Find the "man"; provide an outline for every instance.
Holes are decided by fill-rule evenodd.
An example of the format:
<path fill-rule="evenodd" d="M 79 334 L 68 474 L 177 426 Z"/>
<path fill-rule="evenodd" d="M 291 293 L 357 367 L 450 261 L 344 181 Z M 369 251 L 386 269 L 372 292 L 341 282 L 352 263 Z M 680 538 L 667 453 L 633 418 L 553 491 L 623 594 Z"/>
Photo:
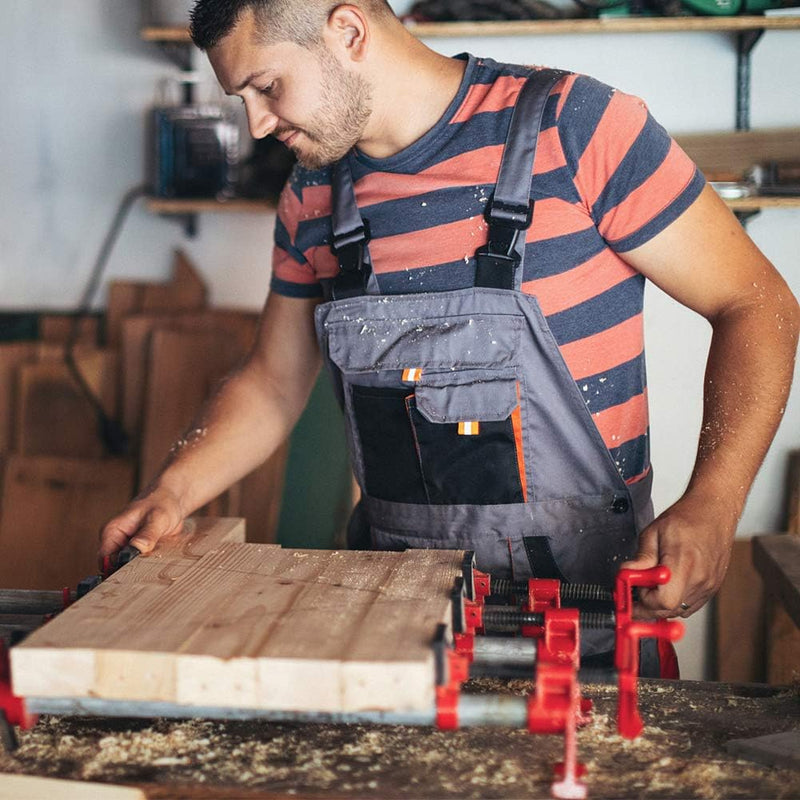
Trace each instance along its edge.
<path fill-rule="evenodd" d="M 668 585 L 641 592 L 637 613 L 643 618 L 690 616 L 720 588 L 744 500 L 781 417 L 790 386 L 800 315 L 788 287 L 691 164 L 637 100 L 582 76 L 539 72 L 540 116 L 523 116 L 525 132 L 509 136 L 510 117 L 532 70 L 477 59 L 441 57 L 410 35 L 382 0 L 363 0 L 332 6 L 319 0 L 199 0 L 193 13 L 193 37 L 208 55 L 225 93 L 242 98 L 253 137 L 274 135 L 294 151 L 302 165 L 286 185 L 279 208 L 272 284 L 256 345 L 245 365 L 226 381 L 150 487 L 102 530 L 101 554 L 111 554 L 130 542 L 147 553 L 161 537 L 179 532 L 184 518 L 265 460 L 290 433 L 309 396 L 321 363 L 320 343 L 346 411 L 353 464 L 365 498 L 352 528 L 375 547 L 470 546 L 491 570 L 609 581 L 621 564 L 643 568 L 665 563 L 673 574 Z M 707 318 L 714 329 L 705 384 L 705 412 L 695 468 L 683 497 L 652 521 L 641 305 L 644 278 Z M 509 181 L 510 191 L 533 201 L 532 221 L 505 207 L 494 194 L 501 156 L 515 140 L 534 139 L 540 127 L 533 169 Z"/>

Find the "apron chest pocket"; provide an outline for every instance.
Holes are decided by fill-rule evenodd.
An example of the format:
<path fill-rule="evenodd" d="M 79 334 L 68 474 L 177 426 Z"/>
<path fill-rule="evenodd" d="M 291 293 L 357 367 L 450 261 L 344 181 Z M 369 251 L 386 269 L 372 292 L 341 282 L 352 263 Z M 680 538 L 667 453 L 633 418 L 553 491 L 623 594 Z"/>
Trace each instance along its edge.
<path fill-rule="evenodd" d="M 525 502 L 526 494 L 517 380 L 514 369 L 500 370 L 476 370 L 423 374 L 422 384 L 401 389 L 352 385 L 352 409 L 362 455 L 366 494 L 380 499 L 398 502 L 436 504 L 504 504 Z"/>

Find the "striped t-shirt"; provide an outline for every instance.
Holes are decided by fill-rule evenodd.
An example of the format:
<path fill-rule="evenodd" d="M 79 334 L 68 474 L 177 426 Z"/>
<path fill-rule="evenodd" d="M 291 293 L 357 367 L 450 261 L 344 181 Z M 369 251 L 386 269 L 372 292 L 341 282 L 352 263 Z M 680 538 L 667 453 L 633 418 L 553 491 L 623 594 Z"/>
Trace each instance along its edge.
<path fill-rule="evenodd" d="M 533 171 L 531 197 L 535 202 L 532 226 L 527 230 L 522 290 L 536 296 L 566 363 L 623 478 L 632 484 L 649 470 L 648 417 L 642 316 L 644 278 L 618 255 L 643 244 L 673 221 L 697 198 L 705 181 L 695 166 L 650 114 L 642 101 L 583 75 L 569 74 L 555 85 L 546 104 Z M 386 294 L 446 291 L 474 286 L 476 248 L 486 244 L 488 227 L 483 212 L 492 193 L 514 103 L 530 68 L 462 55 L 468 62 L 459 91 L 440 121 L 421 138 L 396 155 L 377 160 L 355 150 L 349 157 L 359 209 L 371 228 L 370 254 L 380 290 Z M 321 295 L 320 279 L 334 276 L 339 268 L 331 250 L 331 169 L 311 171 L 297 166 L 284 189 L 278 206 L 271 290 L 295 298 Z"/>

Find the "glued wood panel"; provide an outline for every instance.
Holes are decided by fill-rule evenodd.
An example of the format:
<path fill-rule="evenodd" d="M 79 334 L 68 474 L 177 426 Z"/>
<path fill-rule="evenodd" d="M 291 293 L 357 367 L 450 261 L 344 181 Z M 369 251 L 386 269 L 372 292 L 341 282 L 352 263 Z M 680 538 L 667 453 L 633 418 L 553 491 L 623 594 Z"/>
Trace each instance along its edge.
<path fill-rule="evenodd" d="M 158 547 L 152 556 L 139 557 L 11 651 L 14 691 L 24 696 L 98 697 L 110 699 L 171 702 L 192 706 L 249 707 L 279 710 L 344 712 L 368 709 L 427 709 L 434 703 L 434 666 L 431 644 L 438 624 L 450 622 L 450 592 L 461 567 L 462 551 L 424 550 L 392 552 L 284 550 L 274 546 L 228 542 L 198 549 L 193 536 L 182 536 Z"/>

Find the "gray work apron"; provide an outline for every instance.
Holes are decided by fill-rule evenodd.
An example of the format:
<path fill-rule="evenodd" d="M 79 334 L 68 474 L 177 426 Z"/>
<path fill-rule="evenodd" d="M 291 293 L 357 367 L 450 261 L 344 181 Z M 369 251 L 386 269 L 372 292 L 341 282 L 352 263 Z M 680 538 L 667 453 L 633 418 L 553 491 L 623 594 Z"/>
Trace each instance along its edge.
<path fill-rule="evenodd" d="M 352 464 L 363 497 L 354 519 L 375 549 L 443 548 L 475 550 L 478 568 L 498 576 L 539 577 L 612 585 L 619 563 L 635 555 L 638 532 L 652 519 L 649 477 L 630 487 L 624 483 L 564 360 L 536 299 L 520 291 L 525 234 L 533 216 L 530 189 L 536 143 L 544 107 L 551 88 L 565 73 L 540 69 L 528 77 L 514 109 L 495 190 L 488 209 L 489 242 L 477 252 L 476 286 L 468 289 L 407 295 L 379 295 L 368 249 L 369 230 L 358 212 L 347 158 L 336 166 L 333 183 L 333 248 L 340 262 L 339 276 L 325 285 L 327 300 L 316 311 L 317 336 L 343 408 Z M 593 631 L 585 638 L 584 654 L 609 649 L 608 636 Z"/>

